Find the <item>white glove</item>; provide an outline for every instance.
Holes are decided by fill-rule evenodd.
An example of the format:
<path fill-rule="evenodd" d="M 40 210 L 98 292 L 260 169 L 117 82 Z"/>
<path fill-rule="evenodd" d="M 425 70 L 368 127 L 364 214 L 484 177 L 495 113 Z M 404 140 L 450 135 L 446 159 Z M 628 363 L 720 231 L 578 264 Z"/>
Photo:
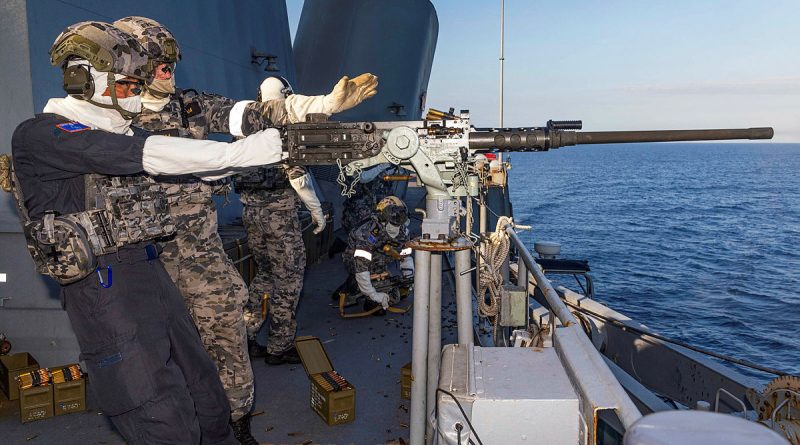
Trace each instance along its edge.
<path fill-rule="evenodd" d="M 317 113 L 331 115 L 354 107 L 377 93 L 377 76 L 366 73 L 351 80 L 346 76 L 342 77 L 334 87 L 330 94 L 317 96 L 307 96 L 299 94 L 294 94 L 286 98 L 285 105 L 290 123 L 306 122 L 306 114 Z"/>
<path fill-rule="evenodd" d="M 400 263 L 400 267 L 401 273 L 404 278 L 410 278 L 414 276 L 414 264 L 413 257 L 407 256 L 402 259 Z"/>
<path fill-rule="evenodd" d="M 389 295 L 383 292 L 378 292 L 371 283 L 370 272 L 367 271 L 354 274 L 360 291 L 371 300 L 381 305 L 384 310 L 389 307 Z"/>
<path fill-rule="evenodd" d="M 312 178 L 307 172 L 305 175 L 290 180 L 291 185 L 298 195 L 301 200 L 308 209 L 314 222 L 316 227 L 313 231 L 314 235 L 322 232 L 326 225 L 326 219 L 319 199 L 314 188 Z"/>
<path fill-rule="evenodd" d="M 365 73 L 351 80 L 347 76 L 343 76 L 334 87 L 330 94 L 326 95 L 324 101 L 324 106 L 327 114 L 335 114 L 353 108 L 365 100 L 377 94 L 378 77 L 369 73 Z"/>
<path fill-rule="evenodd" d="M 383 292 L 378 292 L 369 296 L 369 298 L 376 303 L 381 305 L 382 309 L 386 310 L 390 307 L 389 300 L 389 295 Z"/>
<path fill-rule="evenodd" d="M 231 168 L 249 167 L 277 163 L 284 158 L 280 134 L 277 129 L 271 128 L 253 134 L 247 137 L 231 143 L 163 136 L 150 136 L 145 141 L 142 160 L 144 170 L 151 175 L 175 175 L 204 172 L 204 176 L 213 176 Z"/>

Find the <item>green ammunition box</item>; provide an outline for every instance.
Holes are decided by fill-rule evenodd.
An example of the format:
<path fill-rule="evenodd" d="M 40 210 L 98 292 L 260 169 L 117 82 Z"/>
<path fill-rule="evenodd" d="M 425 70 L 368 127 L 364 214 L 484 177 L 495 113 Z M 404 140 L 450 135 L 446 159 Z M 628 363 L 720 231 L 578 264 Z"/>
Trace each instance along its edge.
<path fill-rule="evenodd" d="M 53 398 L 54 414 L 57 416 L 86 410 L 85 391 L 85 380 L 82 378 L 77 380 L 53 384 Z"/>
<path fill-rule="evenodd" d="M 15 354 L 0 356 L 0 387 L 10 400 L 15 400 L 19 398 L 19 391 L 16 379 L 19 375 L 39 369 L 38 363 L 31 355 L 26 352 L 21 352 Z"/>
<path fill-rule="evenodd" d="M 409 362 L 401 368 L 401 398 L 403 399 L 410 400 L 411 398 L 412 368 L 412 364 Z"/>
<path fill-rule="evenodd" d="M 54 413 L 53 400 L 53 386 L 48 384 L 43 386 L 38 386 L 25 389 L 19 390 L 20 406 L 20 417 L 22 423 L 53 417 Z"/>
<path fill-rule="evenodd" d="M 296 338 L 295 343 L 297 350 L 310 381 L 310 406 L 328 425 L 337 425 L 351 422 L 355 420 L 355 388 L 351 383 L 349 388 L 338 391 L 333 391 L 320 385 L 313 376 L 317 374 L 333 371 L 333 366 L 319 339 L 312 336 L 305 336 Z"/>

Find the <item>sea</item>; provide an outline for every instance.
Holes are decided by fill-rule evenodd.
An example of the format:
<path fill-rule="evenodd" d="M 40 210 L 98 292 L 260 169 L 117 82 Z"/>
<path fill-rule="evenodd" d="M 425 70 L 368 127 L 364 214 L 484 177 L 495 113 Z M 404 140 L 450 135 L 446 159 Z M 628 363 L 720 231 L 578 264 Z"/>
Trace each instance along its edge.
<path fill-rule="evenodd" d="M 510 193 L 516 222 L 533 225 L 533 229 L 520 235 L 532 250 L 534 241 L 553 241 L 561 243 L 561 258 L 588 259 L 595 286 L 596 299 L 660 333 L 714 351 L 800 375 L 800 169 L 800 144 L 758 143 L 669 143 L 661 144 L 627 144 L 566 147 L 547 152 L 511 154 Z M 765 380 L 770 375 L 739 368 L 745 374 Z M 579 290 L 573 280 L 571 288 Z"/>

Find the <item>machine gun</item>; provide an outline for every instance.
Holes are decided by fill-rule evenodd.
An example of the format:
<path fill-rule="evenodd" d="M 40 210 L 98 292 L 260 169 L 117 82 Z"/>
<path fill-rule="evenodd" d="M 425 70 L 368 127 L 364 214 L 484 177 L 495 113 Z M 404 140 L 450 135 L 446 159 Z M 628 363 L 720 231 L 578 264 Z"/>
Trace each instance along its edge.
<path fill-rule="evenodd" d="M 545 151 L 563 146 L 593 144 L 748 139 L 771 139 L 774 132 L 772 128 L 641 131 L 581 132 L 582 121 L 549 121 L 545 127 L 502 128 L 476 128 L 471 125 L 468 111 L 462 111 L 459 115 L 432 110 L 424 121 L 364 122 L 329 122 L 324 115 L 310 114 L 307 122 L 287 125 L 284 129 L 284 139 L 289 163 L 295 165 L 338 165 L 340 169 L 339 183 L 344 189 L 343 194 L 348 196 L 353 193 L 355 184 L 364 169 L 383 163 L 390 163 L 416 172 L 418 181 L 427 188 L 427 207 L 422 229 L 423 239 L 434 241 L 449 241 L 453 233 L 454 221 L 461 210 L 460 197 L 479 195 L 479 172 L 474 168 L 480 154 L 493 152 L 528 152 Z M 345 176 L 355 177 L 349 185 Z"/>

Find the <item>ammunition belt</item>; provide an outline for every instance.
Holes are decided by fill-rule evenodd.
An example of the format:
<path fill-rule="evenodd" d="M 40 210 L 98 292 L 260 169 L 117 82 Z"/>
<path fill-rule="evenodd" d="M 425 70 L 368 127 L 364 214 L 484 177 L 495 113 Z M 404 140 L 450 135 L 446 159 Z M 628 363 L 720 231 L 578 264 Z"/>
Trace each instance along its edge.
<path fill-rule="evenodd" d="M 84 376 L 79 364 L 74 364 L 67 366 L 53 369 L 45 368 L 41 368 L 37 370 L 21 374 L 16 378 L 20 390 L 26 389 L 39 386 L 45 386 L 51 384 L 57 384 L 81 379 Z"/>
<path fill-rule="evenodd" d="M 329 371 L 312 375 L 312 379 L 322 388 L 331 392 L 336 392 L 352 388 L 352 385 L 343 377 L 335 371 Z"/>
<path fill-rule="evenodd" d="M 38 386 L 45 386 L 51 383 L 51 376 L 47 368 L 40 368 L 40 369 L 19 375 L 17 378 L 18 385 L 20 390 Z"/>
<path fill-rule="evenodd" d="M 50 369 L 52 380 L 54 384 L 59 383 L 63 383 L 69 381 L 78 380 L 82 378 L 83 374 L 82 370 L 79 364 L 75 364 L 62 368 Z"/>

